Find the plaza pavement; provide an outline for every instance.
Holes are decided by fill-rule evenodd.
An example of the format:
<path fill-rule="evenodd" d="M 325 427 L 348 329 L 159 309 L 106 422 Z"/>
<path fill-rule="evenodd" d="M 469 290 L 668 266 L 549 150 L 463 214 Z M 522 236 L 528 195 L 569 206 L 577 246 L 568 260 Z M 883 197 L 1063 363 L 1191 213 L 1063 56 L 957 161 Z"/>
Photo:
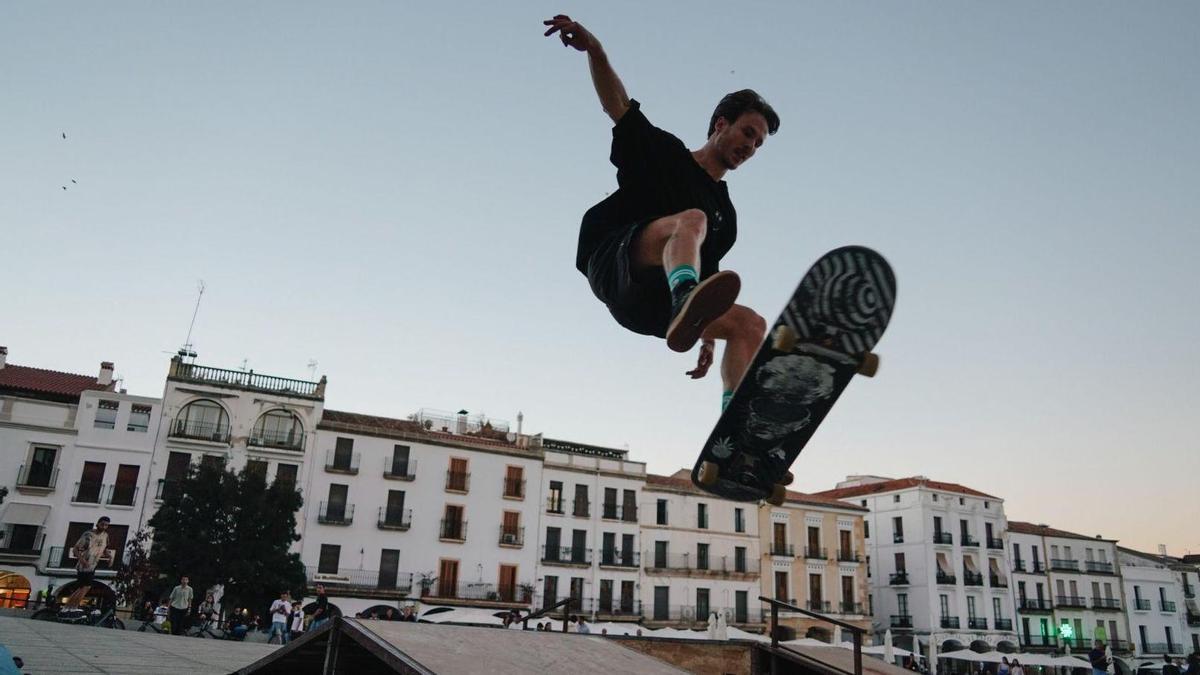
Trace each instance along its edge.
<path fill-rule="evenodd" d="M 0 643 L 25 661 L 24 671 L 36 675 L 77 675 L 90 674 L 127 675 L 150 675 L 184 673 L 191 675 L 225 675 L 246 666 L 278 649 L 276 645 L 196 638 L 68 625 L 52 622 L 0 616 Z"/>

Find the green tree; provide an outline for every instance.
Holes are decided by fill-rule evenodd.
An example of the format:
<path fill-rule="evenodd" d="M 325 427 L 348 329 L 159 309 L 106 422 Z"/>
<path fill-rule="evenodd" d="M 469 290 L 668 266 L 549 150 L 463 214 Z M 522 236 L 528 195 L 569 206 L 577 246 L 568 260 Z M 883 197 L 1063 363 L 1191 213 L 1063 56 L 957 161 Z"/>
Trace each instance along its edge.
<path fill-rule="evenodd" d="M 159 572 L 151 562 L 149 556 L 150 532 L 144 528 L 137 531 L 126 546 L 125 561 L 118 569 L 113 583 L 121 603 L 132 606 L 140 613 L 140 604 L 147 595 L 155 596 L 160 594 L 163 583 L 159 578 Z"/>
<path fill-rule="evenodd" d="M 288 550 L 300 538 L 296 531 L 296 514 L 304 502 L 294 484 L 277 482 L 267 485 L 261 472 L 244 470 L 236 474 L 215 463 L 202 463 L 190 469 L 188 475 L 173 489 L 165 491 L 162 505 L 148 523 L 155 531 L 149 561 L 167 577 L 167 588 L 173 586 L 181 575 L 187 575 L 196 591 L 196 602 L 203 600 L 204 590 L 215 584 L 225 585 L 225 607 L 244 606 L 256 608 L 267 603 L 282 590 L 301 591 L 305 583 L 305 571 L 298 554 Z"/>

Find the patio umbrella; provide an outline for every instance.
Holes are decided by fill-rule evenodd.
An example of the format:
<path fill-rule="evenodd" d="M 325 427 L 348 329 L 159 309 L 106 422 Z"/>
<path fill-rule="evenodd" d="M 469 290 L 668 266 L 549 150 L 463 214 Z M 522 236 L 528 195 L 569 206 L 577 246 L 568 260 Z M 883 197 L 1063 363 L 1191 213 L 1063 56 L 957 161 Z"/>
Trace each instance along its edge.
<path fill-rule="evenodd" d="M 928 661 L 929 675 L 937 675 L 937 660 L 936 662 L 937 651 L 936 640 L 931 636 L 929 641 L 928 656 Z"/>
<path fill-rule="evenodd" d="M 728 640 L 728 625 L 724 613 L 718 615 L 716 630 L 718 640 Z"/>
<path fill-rule="evenodd" d="M 833 631 L 833 636 L 831 644 L 838 645 L 842 643 L 842 638 L 841 627 L 835 625 Z"/>
<path fill-rule="evenodd" d="M 892 634 L 890 628 L 885 631 L 885 641 L 884 648 L 885 646 L 884 657 L 885 661 L 890 664 L 894 664 L 894 654 L 892 642 Z"/>
<path fill-rule="evenodd" d="M 716 639 L 717 627 L 717 622 L 714 614 L 710 614 L 707 623 L 707 635 L 708 639 Z"/>

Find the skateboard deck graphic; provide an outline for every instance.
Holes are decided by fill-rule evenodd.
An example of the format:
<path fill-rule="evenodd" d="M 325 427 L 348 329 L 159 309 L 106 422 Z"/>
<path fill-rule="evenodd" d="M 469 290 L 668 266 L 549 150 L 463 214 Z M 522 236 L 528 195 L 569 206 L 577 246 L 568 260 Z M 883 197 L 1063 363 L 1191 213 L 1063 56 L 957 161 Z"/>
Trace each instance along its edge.
<path fill-rule="evenodd" d="M 804 276 L 772 328 L 705 444 L 691 474 L 693 482 L 706 491 L 732 500 L 782 502 L 787 471 L 852 378 L 857 374 L 873 375 L 879 359 L 870 352 L 882 335 L 892 315 L 896 294 L 895 278 L 886 260 L 872 249 L 849 245 L 822 255 Z"/>

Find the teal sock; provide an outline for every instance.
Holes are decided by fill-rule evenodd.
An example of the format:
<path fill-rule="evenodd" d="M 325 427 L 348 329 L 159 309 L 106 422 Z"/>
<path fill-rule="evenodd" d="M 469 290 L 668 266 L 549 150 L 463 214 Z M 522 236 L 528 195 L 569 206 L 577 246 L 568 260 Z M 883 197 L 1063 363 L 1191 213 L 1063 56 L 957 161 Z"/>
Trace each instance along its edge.
<path fill-rule="evenodd" d="M 684 264 L 676 267 L 670 271 L 667 277 L 670 290 L 673 292 L 679 284 L 689 280 L 694 282 L 698 280 L 698 275 L 695 268 L 690 265 Z"/>
<path fill-rule="evenodd" d="M 728 391 L 724 391 L 722 395 L 722 400 L 721 407 L 722 413 L 727 408 L 733 396 L 734 391 L 730 390 Z"/>

